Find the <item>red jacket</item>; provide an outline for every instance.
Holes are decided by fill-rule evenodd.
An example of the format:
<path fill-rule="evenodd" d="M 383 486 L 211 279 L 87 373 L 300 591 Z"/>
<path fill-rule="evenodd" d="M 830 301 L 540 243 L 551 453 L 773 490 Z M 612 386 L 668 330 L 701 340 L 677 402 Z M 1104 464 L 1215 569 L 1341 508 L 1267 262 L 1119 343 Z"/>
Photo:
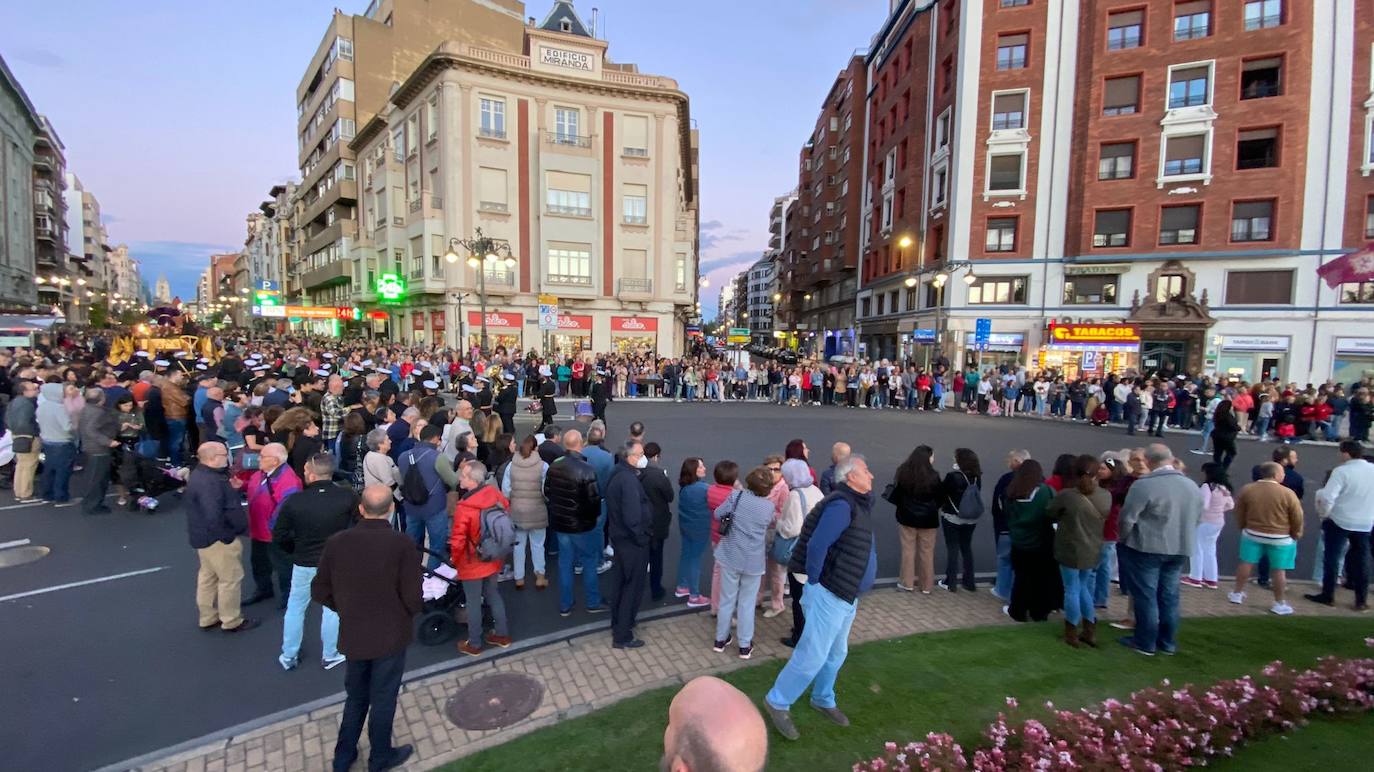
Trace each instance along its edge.
<path fill-rule="evenodd" d="M 248 498 L 249 532 L 251 540 L 261 542 L 272 542 L 271 529 L 280 510 L 280 505 L 289 496 L 301 490 L 303 486 L 298 476 L 288 465 L 283 464 L 267 484 L 264 480 L 264 473 L 260 470 L 252 473 L 244 488 Z"/>
<path fill-rule="evenodd" d="M 458 579 L 463 580 L 482 579 L 500 572 L 504 560 L 484 561 L 476 554 L 481 535 L 480 512 L 497 504 L 508 509 L 509 503 L 496 486 L 487 484 L 461 499 L 455 508 L 449 542 L 450 550 L 450 559 L 456 570 Z"/>

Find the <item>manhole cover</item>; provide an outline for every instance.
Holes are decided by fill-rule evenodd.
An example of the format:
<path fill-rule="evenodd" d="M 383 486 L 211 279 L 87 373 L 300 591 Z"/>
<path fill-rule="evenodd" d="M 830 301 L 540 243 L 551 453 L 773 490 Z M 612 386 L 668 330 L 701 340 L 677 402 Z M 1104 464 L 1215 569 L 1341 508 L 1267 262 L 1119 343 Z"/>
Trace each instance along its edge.
<path fill-rule="evenodd" d="M 0 550 L 0 568 L 22 565 L 38 561 L 50 553 L 50 549 L 45 546 L 26 546 Z"/>
<path fill-rule="evenodd" d="M 544 693 L 543 683 L 534 678 L 516 673 L 501 673 L 481 678 L 459 689 L 446 703 L 445 712 L 451 722 L 460 728 L 472 730 L 492 730 L 508 726 L 530 715 L 541 704 Z"/>

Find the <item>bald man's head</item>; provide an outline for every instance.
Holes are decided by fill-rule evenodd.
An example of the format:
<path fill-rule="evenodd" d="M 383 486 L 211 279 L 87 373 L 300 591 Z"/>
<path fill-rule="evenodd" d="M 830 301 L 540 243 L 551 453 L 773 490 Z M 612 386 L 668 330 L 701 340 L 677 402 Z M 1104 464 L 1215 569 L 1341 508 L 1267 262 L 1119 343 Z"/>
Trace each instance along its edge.
<path fill-rule="evenodd" d="M 228 453 L 227 448 L 222 442 L 204 442 L 197 448 L 197 455 L 199 463 L 209 468 L 217 469 L 224 468 L 228 462 Z"/>
<path fill-rule="evenodd" d="M 378 484 L 365 487 L 361 495 L 360 512 L 364 519 L 388 519 L 391 514 L 393 505 L 393 495 L 390 487 Z"/>
<path fill-rule="evenodd" d="M 670 704 L 668 722 L 664 736 L 665 751 L 660 764 L 660 772 L 759 772 L 765 768 L 767 756 L 767 731 L 759 711 L 743 693 L 717 677 L 703 676 L 692 680 L 681 689 Z"/>
<path fill-rule="evenodd" d="M 581 432 L 576 429 L 569 429 L 563 433 L 561 445 L 569 451 L 579 451 L 583 448 L 584 442 Z"/>
<path fill-rule="evenodd" d="M 833 444 L 831 457 L 833 463 L 837 464 L 842 460 L 851 454 L 851 448 L 846 442 L 837 442 Z"/>

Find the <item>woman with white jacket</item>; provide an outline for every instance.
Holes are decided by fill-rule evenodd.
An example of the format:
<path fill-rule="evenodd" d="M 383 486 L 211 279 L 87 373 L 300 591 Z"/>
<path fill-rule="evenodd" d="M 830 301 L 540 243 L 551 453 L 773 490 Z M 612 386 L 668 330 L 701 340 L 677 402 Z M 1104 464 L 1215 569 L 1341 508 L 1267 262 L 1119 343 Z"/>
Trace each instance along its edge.
<path fill-rule="evenodd" d="M 795 541 L 800 534 L 805 518 L 824 496 L 815 484 L 809 467 L 805 461 L 800 459 L 789 459 L 782 464 L 782 476 L 789 490 L 782 512 L 777 522 L 775 539 Z M 791 635 L 781 641 L 786 645 L 793 648 L 800 639 L 804 626 L 804 614 L 800 603 L 805 580 L 789 571 L 786 576 L 792 603 L 793 624 Z"/>

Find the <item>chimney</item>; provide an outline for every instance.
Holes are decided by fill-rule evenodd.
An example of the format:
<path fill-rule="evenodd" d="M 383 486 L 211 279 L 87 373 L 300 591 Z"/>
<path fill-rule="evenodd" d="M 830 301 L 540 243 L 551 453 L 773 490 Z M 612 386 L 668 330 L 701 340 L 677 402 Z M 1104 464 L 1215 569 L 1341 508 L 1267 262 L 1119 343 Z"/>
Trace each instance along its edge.
<path fill-rule="evenodd" d="M 592 11 L 591 22 L 592 29 L 591 30 L 593 40 L 598 38 L 597 27 L 599 8 L 593 7 Z"/>
<path fill-rule="evenodd" d="M 536 23 L 536 18 L 532 16 L 527 19 L 527 26 L 534 27 Z"/>

